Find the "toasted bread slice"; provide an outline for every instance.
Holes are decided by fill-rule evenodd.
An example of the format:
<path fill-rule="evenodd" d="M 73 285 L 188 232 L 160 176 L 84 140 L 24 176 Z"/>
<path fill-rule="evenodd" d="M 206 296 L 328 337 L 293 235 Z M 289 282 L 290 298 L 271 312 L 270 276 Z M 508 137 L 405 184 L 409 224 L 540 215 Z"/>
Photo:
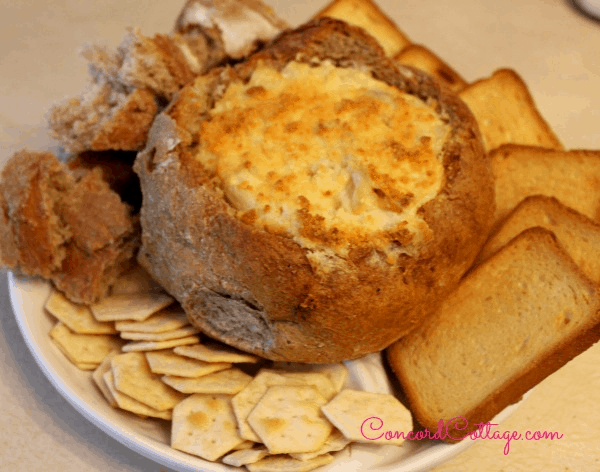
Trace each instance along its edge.
<path fill-rule="evenodd" d="M 100 168 L 72 172 L 52 154 L 21 151 L 11 158 L 3 170 L 0 181 L 0 211 L 2 226 L 0 233 L 0 264 L 27 274 L 41 276 L 52 281 L 68 298 L 77 303 L 92 303 L 105 295 L 120 273 L 129 267 L 133 261 L 139 244 L 140 233 L 138 217 L 133 215 L 129 206 L 122 202 L 118 194 L 109 188 Z"/>
<path fill-rule="evenodd" d="M 562 145 L 538 110 L 530 93 L 522 78 L 514 71 L 510 69 L 499 69 L 490 77 L 475 82 L 467 87 L 460 93 L 460 97 L 465 101 L 475 116 L 481 131 L 487 152 L 503 144 L 508 143 L 531 145 L 556 149 L 563 149 Z"/>
<path fill-rule="evenodd" d="M 341 20 L 364 29 L 378 41 L 388 56 L 394 56 L 411 42 L 408 38 L 386 14 L 382 12 L 376 4 L 371 0 L 333 0 L 330 4 L 314 16 L 313 19 L 327 17 Z"/>
<path fill-rule="evenodd" d="M 496 224 L 502 219 L 526 197 L 538 194 L 555 197 L 564 204 L 595 220 L 600 217 L 600 151 L 579 150 L 559 151 L 529 146 L 506 145 L 490 152 L 495 181 L 496 209 Z"/>
<path fill-rule="evenodd" d="M 596 282 L 600 282 L 600 224 L 564 205 L 555 198 L 540 195 L 536 195 L 525 199 L 509 214 L 499 229 L 487 242 L 480 254 L 479 262 L 488 258 L 525 229 L 538 226 L 543 227 L 553 232 L 568 253 L 587 276 Z"/>
<path fill-rule="evenodd" d="M 398 63 L 415 67 L 433 76 L 457 94 L 467 86 L 467 82 L 451 67 L 425 46 L 416 44 L 410 44 L 400 51 L 394 58 Z"/>
<path fill-rule="evenodd" d="M 531 228 L 522 233 L 466 277 L 455 291 L 444 302 L 433 318 L 390 348 L 388 354 L 391 365 L 408 397 L 411 409 L 420 423 L 431 431 L 437 431 L 439 420 L 444 420 L 448 428 L 447 442 L 456 442 L 478 428 L 477 424 L 488 422 L 507 406 L 519 400 L 524 393 L 600 339 L 600 294 L 596 283 L 585 276 L 549 231 L 541 228 Z M 449 421 L 458 417 L 468 421 Z"/>

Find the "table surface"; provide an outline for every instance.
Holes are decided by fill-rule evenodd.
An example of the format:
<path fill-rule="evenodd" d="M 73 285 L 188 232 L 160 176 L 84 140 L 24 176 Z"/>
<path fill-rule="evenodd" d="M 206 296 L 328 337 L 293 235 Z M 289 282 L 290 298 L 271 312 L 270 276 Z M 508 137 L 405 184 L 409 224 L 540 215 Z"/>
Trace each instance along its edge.
<path fill-rule="evenodd" d="M 567 148 L 600 149 L 600 23 L 578 14 L 565 0 L 379 0 L 378 4 L 414 43 L 423 43 L 454 67 L 469 82 L 489 75 L 495 70 L 506 66 L 517 71 L 529 86 L 538 108 Z M 75 54 L 81 44 L 94 41 L 117 46 L 127 27 L 140 26 L 146 35 L 169 31 L 183 1 L 146 3 L 139 0 L 115 0 L 79 2 L 73 0 L 39 1 L 3 3 L 0 7 L 0 167 L 16 149 L 57 149 L 56 143 L 46 136 L 45 114 L 52 104 L 82 91 L 87 81 L 86 63 Z M 0 471 L 103 471 L 166 472 L 170 470 L 127 449 L 85 420 L 54 389 L 39 370 L 20 335 L 9 302 L 5 272 L 0 272 L 0 413 Z M 561 440 L 513 441 L 508 455 L 503 454 L 505 440 L 479 440 L 455 459 L 432 470 L 436 472 L 465 471 L 600 471 L 600 343 L 539 384 L 514 415 L 498 428 L 498 432 L 554 431 L 563 434 Z M 327 0 L 268 1 L 280 16 L 295 26 L 302 23 L 327 4 Z"/>

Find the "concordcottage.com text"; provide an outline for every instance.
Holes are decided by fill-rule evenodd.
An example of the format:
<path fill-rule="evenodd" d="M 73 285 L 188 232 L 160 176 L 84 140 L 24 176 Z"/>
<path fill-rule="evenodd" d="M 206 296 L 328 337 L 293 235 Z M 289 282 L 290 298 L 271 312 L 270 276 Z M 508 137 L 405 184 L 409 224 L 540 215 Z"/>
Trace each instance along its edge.
<path fill-rule="evenodd" d="M 506 431 L 501 433 L 500 431 L 492 431 L 492 428 L 499 425 L 492 423 L 476 423 L 478 429 L 465 436 L 459 437 L 454 437 L 449 434 L 449 427 L 451 426 L 462 431 L 468 427 L 468 421 L 462 417 L 456 417 L 446 422 L 442 418 L 438 423 L 438 429 L 433 433 L 427 429 L 416 431 L 411 431 L 407 433 L 399 431 L 383 431 L 384 423 L 381 418 L 374 416 L 364 420 L 361 425 L 361 433 L 363 437 L 369 440 L 389 440 L 401 438 L 406 440 L 413 441 L 428 439 L 434 439 L 443 440 L 447 438 L 458 441 L 468 438 L 472 440 L 480 439 L 505 440 L 504 453 L 506 456 L 510 451 L 510 442 L 513 440 L 523 440 L 535 441 L 543 439 L 556 440 L 563 438 L 563 434 L 556 432 L 527 431 L 523 434 L 516 431 Z M 457 424 L 464 424 L 464 427 L 458 427 Z"/>

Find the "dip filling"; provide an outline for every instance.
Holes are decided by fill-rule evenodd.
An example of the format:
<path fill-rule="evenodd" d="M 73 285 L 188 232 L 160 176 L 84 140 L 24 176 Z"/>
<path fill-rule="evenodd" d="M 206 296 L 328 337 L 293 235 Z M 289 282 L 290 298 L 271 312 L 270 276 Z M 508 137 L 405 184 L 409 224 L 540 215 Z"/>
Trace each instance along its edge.
<path fill-rule="evenodd" d="M 248 83 L 236 82 L 230 84 L 202 124 L 200 145 L 196 158 L 219 183 L 226 199 L 242 220 L 273 233 L 285 234 L 310 251 L 325 244 L 338 257 L 347 257 L 350 246 L 361 245 L 384 251 L 386 263 L 393 263 L 398 254 L 411 252 L 411 244 L 431 238 L 429 227 L 416 212 L 420 207 L 437 196 L 445 180 L 441 156 L 442 148 L 450 132 L 450 126 L 441 120 L 437 113 L 418 98 L 373 78 L 367 71 L 336 67 L 327 60 L 316 65 L 290 61 L 282 71 L 259 64 Z"/>

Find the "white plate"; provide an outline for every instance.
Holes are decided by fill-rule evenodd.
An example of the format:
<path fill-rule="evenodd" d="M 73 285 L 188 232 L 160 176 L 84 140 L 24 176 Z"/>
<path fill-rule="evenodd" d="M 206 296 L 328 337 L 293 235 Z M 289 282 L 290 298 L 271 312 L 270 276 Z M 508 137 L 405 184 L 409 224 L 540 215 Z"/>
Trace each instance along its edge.
<path fill-rule="evenodd" d="M 18 325 L 30 351 L 44 374 L 65 399 L 86 418 L 106 433 L 134 451 L 158 463 L 182 472 L 214 472 L 237 471 L 241 469 L 207 461 L 170 448 L 170 422 L 150 419 L 144 420 L 132 414 L 110 407 L 92 381 L 90 372 L 81 371 L 71 364 L 51 341 L 48 334 L 55 322 L 44 310 L 43 306 L 50 292 L 50 285 L 38 279 L 22 278 L 9 273 L 8 278 L 10 297 Z M 370 470 L 377 472 L 409 472 L 425 471 L 448 460 L 468 448 L 474 442 L 468 438 L 458 444 L 450 445 L 437 441 L 406 441 L 402 447 L 353 444 L 348 450 L 337 454 L 334 462 L 318 471 L 356 472 Z M 356 361 L 346 362 L 350 372 L 348 386 L 368 391 L 387 393 L 391 392 L 391 387 L 378 354 L 372 354 Z M 505 409 L 491 422 L 499 423 L 507 418 L 520 404 L 515 404 Z"/>

